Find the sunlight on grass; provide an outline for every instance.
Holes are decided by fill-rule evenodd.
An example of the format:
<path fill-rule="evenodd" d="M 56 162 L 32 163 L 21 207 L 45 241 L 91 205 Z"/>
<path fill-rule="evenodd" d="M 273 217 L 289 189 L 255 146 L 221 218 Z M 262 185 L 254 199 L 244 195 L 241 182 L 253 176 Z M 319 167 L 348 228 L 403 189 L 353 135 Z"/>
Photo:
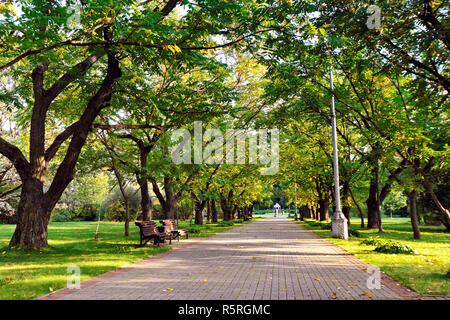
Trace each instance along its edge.
<path fill-rule="evenodd" d="M 411 226 L 409 218 L 396 218 L 390 219 L 388 218 L 383 221 L 383 225 L 385 232 L 380 233 L 375 229 L 368 230 L 359 228 L 359 223 L 355 220 L 352 224 L 352 229 L 358 230 L 362 238 L 350 237 L 348 241 L 339 239 L 335 239 L 331 237 L 331 230 L 325 230 L 318 227 L 312 226 L 305 222 L 298 222 L 299 224 L 334 243 L 340 246 L 362 260 L 372 265 L 376 266 L 396 280 L 422 294 L 450 294 L 450 280 L 446 275 L 450 268 L 450 233 L 443 232 L 444 227 L 436 227 L 422 226 L 421 240 L 414 240 L 412 235 Z M 375 246 L 361 245 L 360 241 L 368 237 L 387 240 L 390 239 L 396 240 L 409 245 L 418 251 L 418 255 L 398 254 L 387 254 L 374 251 Z"/>
<path fill-rule="evenodd" d="M 11 249 L 7 247 L 15 228 L 15 225 L 0 225 L 0 299 L 32 299 L 65 287 L 68 275 L 67 268 L 72 265 L 78 265 L 81 270 L 81 281 L 90 278 L 141 260 L 147 257 L 170 250 L 170 246 L 137 248 L 136 246 L 139 242 L 139 229 L 130 224 L 130 235 L 127 239 L 123 234 L 124 230 L 123 223 L 101 222 L 99 232 L 99 241 L 94 241 L 96 222 L 57 222 L 49 224 L 49 248 L 37 250 L 27 250 Z M 200 232 L 190 235 L 190 237 L 204 237 L 240 226 L 246 223 L 237 223 L 232 226 L 220 227 L 215 224 L 209 224 L 201 226 L 197 226 Z M 189 221 L 180 221 L 180 228 L 190 227 Z"/>

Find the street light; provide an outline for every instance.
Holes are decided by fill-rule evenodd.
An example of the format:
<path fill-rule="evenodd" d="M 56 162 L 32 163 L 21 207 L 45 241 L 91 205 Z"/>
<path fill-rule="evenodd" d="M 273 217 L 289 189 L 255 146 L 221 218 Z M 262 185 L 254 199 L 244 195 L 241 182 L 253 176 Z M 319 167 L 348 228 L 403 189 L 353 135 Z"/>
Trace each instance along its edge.
<path fill-rule="evenodd" d="M 334 89 L 333 82 L 333 77 L 332 66 L 330 66 L 330 85 L 332 94 L 331 107 L 332 136 L 333 148 L 333 165 L 334 171 L 335 193 L 335 210 L 333 214 L 332 221 L 332 238 L 338 238 L 348 240 L 348 235 L 347 220 L 346 218 L 341 210 L 340 201 L 339 179 L 338 156 L 337 138 L 336 129 L 336 122 L 335 107 L 333 89 Z"/>

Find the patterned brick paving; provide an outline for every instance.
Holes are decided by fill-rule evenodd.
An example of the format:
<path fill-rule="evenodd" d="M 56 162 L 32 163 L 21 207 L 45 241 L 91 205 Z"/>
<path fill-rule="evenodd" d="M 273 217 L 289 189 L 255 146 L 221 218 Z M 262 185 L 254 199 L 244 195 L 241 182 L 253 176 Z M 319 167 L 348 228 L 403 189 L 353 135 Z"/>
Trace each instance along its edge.
<path fill-rule="evenodd" d="M 63 289 L 39 299 L 105 299 L 193 300 L 293 300 L 316 299 L 410 299 L 418 298 L 414 293 L 401 286 L 390 278 L 382 274 L 382 288 L 369 290 L 365 285 L 369 275 L 366 270 L 368 265 L 331 243 L 285 218 L 279 217 L 260 220 L 201 240 L 180 241 L 181 247 L 118 270 L 83 282 L 81 289 Z"/>

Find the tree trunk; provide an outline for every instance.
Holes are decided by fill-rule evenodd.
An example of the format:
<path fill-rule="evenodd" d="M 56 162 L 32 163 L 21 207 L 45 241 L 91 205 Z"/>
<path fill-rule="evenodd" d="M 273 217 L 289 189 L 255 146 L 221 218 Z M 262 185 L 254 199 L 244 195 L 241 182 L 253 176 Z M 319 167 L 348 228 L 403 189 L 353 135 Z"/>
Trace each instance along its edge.
<path fill-rule="evenodd" d="M 352 200 L 357 208 L 358 210 L 361 221 L 361 228 L 364 228 L 364 216 L 362 211 L 359 205 L 356 201 L 350 188 L 349 191 L 350 195 L 352 199 Z"/>
<path fill-rule="evenodd" d="M 414 190 L 410 192 L 406 192 L 407 195 L 409 199 L 410 215 L 413 232 L 413 235 L 414 239 L 418 239 L 418 241 L 421 237 L 420 232 L 418 215 L 417 210 L 417 192 L 418 191 Z"/>
<path fill-rule="evenodd" d="M 212 223 L 217 223 L 218 219 L 217 221 L 217 211 L 215 199 L 211 199 L 211 204 L 210 202 L 211 210 L 211 215 Z"/>
<path fill-rule="evenodd" d="M 372 169 L 372 177 L 370 182 L 369 195 L 367 201 L 366 199 L 368 219 L 367 224 L 367 229 L 378 228 L 378 213 L 380 210 L 378 203 L 377 197 L 378 191 L 378 183 L 377 176 L 378 166 Z"/>
<path fill-rule="evenodd" d="M 108 71 L 97 93 L 88 101 L 87 106 L 79 120 L 57 136 L 51 145 L 45 151 L 45 125 L 46 113 L 50 104 L 71 81 L 67 81 L 73 75 L 65 75 L 65 80 L 54 84 L 49 90 L 44 90 L 43 83 L 45 68 L 39 67 L 34 70 L 32 74 L 35 103 L 31 118 L 30 141 L 30 162 L 28 163 L 19 150 L 0 138 L 0 152 L 13 162 L 22 180 L 22 191 L 17 212 L 18 220 L 15 231 L 10 242 L 10 247 L 47 247 L 47 226 L 50 218 L 50 214 L 66 188 L 73 179 L 78 158 L 85 143 L 94 121 L 102 109 L 109 105 L 115 80 L 121 76 L 118 59 L 108 53 Z M 43 184 L 47 167 L 50 161 L 58 151 L 63 142 L 72 137 L 64 157 L 57 170 L 47 192 L 43 193 Z M 95 56 L 77 65 L 82 67 L 80 71 L 85 70 L 96 61 Z"/>
<path fill-rule="evenodd" d="M 326 195 L 323 199 L 319 199 L 319 201 L 318 201 L 320 206 L 319 211 L 320 209 L 319 214 L 320 221 L 327 221 L 329 218 L 329 200 L 327 196 Z"/>
<path fill-rule="evenodd" d="M 211 201 L 208 197 L 207 202 L 207 224 L 211 223 Z"/>
<path fill-rule="evenodd" d="M 349 183 L 349 179 L 346 179 L 343 183 L 343 191 L 342 195 L 343 203 L 342 211 L 347 220 L 348 227 L 350 227 L 351 223 L 350 218 L 350 210 L 351 208 L 349 204 L 349 194 L 350 188 Z"/>
<path fill-rule="evenodd" d="M 125 187 L 121 176 L 116 164 L 116 162 L 112 153 L 110 152 L 111 159 L 114 172 L 119 185 L 120 190 L 125 204 L 125 220 L 124 229 L 125 227 L 124 233 L 127 238 L 129 235 L 129 223 L 130 217 L 129 202 L 129 198 L 127 194 L 126 193 Z M 106 141 L 104 144 L 106 145 Z"/>
<path fill-rule="evenodd" d="M 231 189 L 228 194 L 228 197 L 226 197 L 222 194 L 220 194 L 220 203 L 224 218 L 223 217 L 224 221 L 227 221 L 232 220 L 233 210 L 233 205 L 231 202 L 233 192 Z"/>
<path fill-rule="evenodd" d="M 206 201 L 198 201 L 194 200 L 195 208 L 195 224 L 198 225 L 203 225 L 203 211 L 205 207 L 206 203 Z"/>
<path fill-rule="evenodd" d="M 9 245 L 11 247 L 33 247 L 37 248 L 42 247 L 48 247 L 47 236 L 47 228 L 50 216 L 51 210 L 46 208 L 43 199 L 43 183 L 36 179 L 30 179 L 24 182 L 23 181 L 21 196 L 17 212 L 17 225 Z"/>
<path fill-rule="evenodd" d="M 141 199 L 142 220 L 144 221 L 148 221 L 152 220 L 152 205 L 150 195 L 149 196 L 148 182 L 146 178 L 139 175 L 137 176 L 137 181 L 140 187 Z"/>

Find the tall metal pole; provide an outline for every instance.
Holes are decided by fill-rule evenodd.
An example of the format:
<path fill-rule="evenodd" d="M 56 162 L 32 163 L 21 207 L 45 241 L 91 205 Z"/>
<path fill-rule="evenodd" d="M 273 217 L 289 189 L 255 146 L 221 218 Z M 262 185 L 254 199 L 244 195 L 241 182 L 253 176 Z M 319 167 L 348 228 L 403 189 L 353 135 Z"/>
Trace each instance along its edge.
<path fill-rule="evenodd" d="M 334 90 L 332 65 L 330 65 L 330 87 L 332 92 L 331 105 L 331 113 L 332 131 L 333 153 L 334 182 L 335 186 L 335 210 L 333 214 L 332 221 L 332 237 L 337 238 L 348 240 L 348 235 L 347 220 L 341 210 L 340 200 L 339 179 L 338 151 L 337 141 L 336 124 L 335 104 L 333 90 Z"/>

